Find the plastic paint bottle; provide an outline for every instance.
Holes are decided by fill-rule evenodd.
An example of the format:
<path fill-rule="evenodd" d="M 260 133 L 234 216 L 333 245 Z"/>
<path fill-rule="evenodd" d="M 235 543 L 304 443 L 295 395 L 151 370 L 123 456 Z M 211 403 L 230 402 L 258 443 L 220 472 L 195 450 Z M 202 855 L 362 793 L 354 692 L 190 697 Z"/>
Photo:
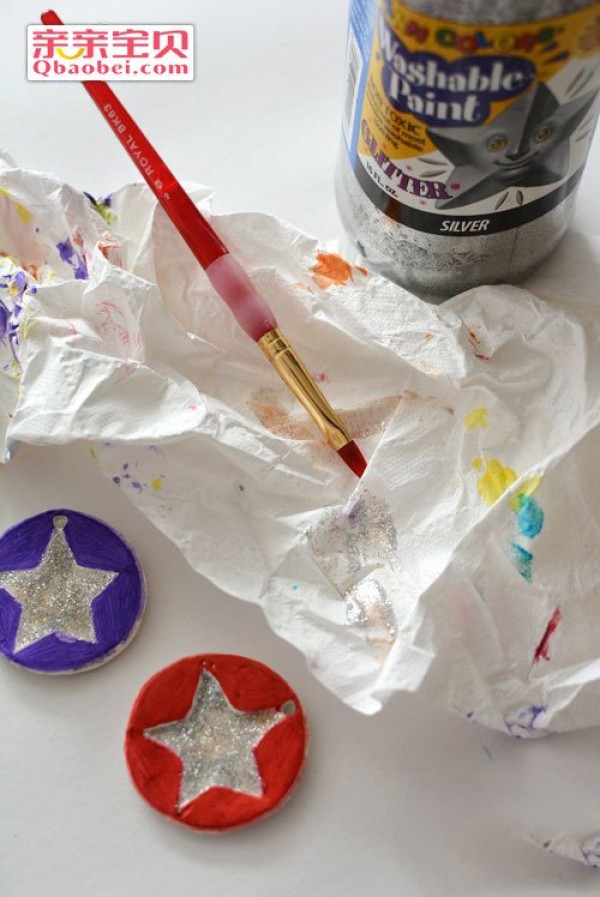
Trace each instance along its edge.
<path fill-rule="evenodd" d="M 445 296 L 479 284 L 521 280 L 553 251 L 568 226 L 600 105 L 600 0 L 357 0 L 350 3 L 342 148 L 335 181 L 338 206 L 346 231 L 368 265 L 425 296 Z"/>

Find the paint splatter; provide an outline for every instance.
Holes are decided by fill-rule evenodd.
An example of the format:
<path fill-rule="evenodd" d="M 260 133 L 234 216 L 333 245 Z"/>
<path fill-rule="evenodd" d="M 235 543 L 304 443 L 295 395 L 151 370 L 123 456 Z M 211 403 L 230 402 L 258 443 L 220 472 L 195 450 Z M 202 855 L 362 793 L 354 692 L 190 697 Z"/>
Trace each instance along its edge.
<path fill-rule="evenodd" d="M 363 629 L 367 643 L 377 648 L 383 658 L 394 640 L 397 629 L 393 606 L 387 590 L 397 582 L 397 535 L 389 509 L 384 501 L 365 491 L 348 510 L 338 509 L 324 513 L 319 525 L 309 532 L 309 542 L 314 560 L 346 605 L 346 620 L 348 624 Z"/>
<path fill-rule="evenodd" d="M 18 216 L 24 224 L 29 224 L 32 218 L 32 213 L 22 204 L 18 201 L 4 188 L 0 188 L 0 197 L 3 197 L 9 201 L 13 206 Z"/>
<path fill-rule="evenodd" d="M 600 833 L 596 833 L 587 836 L 581 845 L 581 854 L 585 863 L 590 866 L 597 868 L 600 867 Z"/>
<path fill-rule="evenodd" d="M 106 340 L 114 336 L 122 346 L 129 346 L 131 341 L 130 334 L 124 322 L 126 319 L 123 311 L 114 303 L 107 300 L 102 300 L 96 306 L 95 312 L 98 319 L 98 330 Z"/>
<path fill-rule="evenodd" d="M 485 354 L 481 351 L 481 342 L 475 331 L 467 327 L 467 332 L 468 338 L 472 345 L 474 350 L 474 355 L 477 359 L 485 361 L 489 361 L 492 357 Z"/>
<path fill-rule="evenodd" d="M 520 533 L 528 538 L 534 538 L 540 533 L 543 527 L 545 517 L 544 512 L 534 497 L 519 492 L 518 497 L 519 508 L 517 512 L 517 521 Z"/>
<path fill-rule="evenodd" d="M 468 430 L 483 429 L 488 429 L 488 409 L 485 407 L 478 407 L 469 412 L 464 418 L 464 424 Z"/>
<path fill-rule="evenodd" d="M 325 290 L 334 285 L 344 286 L 348 281 L 354 281 L 353 270 L 365 275 L 369 272 L 365 269 L 351 264 L 337 254 L 333 253 L 318 252 L 315 263 L 310 270 L 314 280 L 321 288 Z"/>
<path fill-rule="evenodd" d="M 26 293 L 35 294 L 38 288 L 29 284 L 25 271 L 18 270 L 8 274 L 0 276 L 0 343 L 5 343 L 10 347 L 14 360 L 18 366 L 19 327 L 22 319 L 24 297 Z M 1 296 L 6 296 L 6 302 Z"/>
<path fill-rule="evenodd" d="M 521 506 L 520 496 L 531 496 L 539 487 L 542 481 L 541 475 L 532 475 L 525 478 L 520 485 L 518 492 L 512 495 L 510 499 L 510 505 L 512 510 L 517 514 Z"/>
<path fill-rule="evenodd" d="M 130 471 L 130 464 L 127 462 L 122 464 L 119 474 L 112 477 L 112 481 L 118 486 L 124 485 L 128 485 L 137 492 L 141 493 L 146 490 L 150 490 L 155 493 L 160 491 L 163 487 L 165 477 L 163 473 L 151 478 L 149 483 L 144 481 L 139 480 L 132 475 Z"/>
<path fill-rule="evenodd" d="M 518 475 L 512 468 L 505 466 L 497 459 L 482 462 L 482 459 L 477 458 L 472 461 L 472 465 L 475 469 L 483 471 L 477 482 L 477 487 L 480 494 L 484 501 L 491 507 L 513 483 L 518 479 Z"/>
<path fill-rule="evenodd" d="M 541 639 L 534 652 L 533 661 L 535 663 L 541 659 L 550 660 L 549 653 L 549 643 L 550 639 L 555 632 L 562 620 L 563 616 L 559 606 L 554 612 L 549 622 Z"/>
<path fill-rule="evenodd" d="M 546 734 L 543 728 L 542 720 L 548 709 L 547 705 L 530 705 L 508 714 L 505 718 L 505 724 L 508 731 L 511 735 L 518 738 L 525 737 L 538 736 Z"/>
<path fill-rule="evenodd" d="M 89 276 L 87 266 L 83 256 L 79 251 L 74 248 L 71 241 L 68 237 L 64 242 L 59 242 L 56 246 L 62 261 L 66 262 L 73 270 L 75 279 L 87 280 Z"/>
<path fill-rule="evenodd" d="M 532 570 L 533 554 L 522 546 L 515 542 L 511 542 L 512 560 L 515 567 L 519 573 L 527 582 L 531 582 L 533 574 Z"/>
<path fill-rule="evenodd" d="M 316 435 L 304 420 L 289 413 L 281 403 L 274 392 L 267 390 L 259 390 L 252 394 L 248 401 L 248 407 L 266 429 L 280 437 L 302 441 L 314 440 Z M 393 414 L 404 396 L 396 395 L 375 400 L 364 406 L 352 410 L 337 408 L 339 415 L 343 419 L 355 438 L 364 438 L 382 432 L 386 429 Z"/>
<path fill-rule="evenodd" d="M 510 497 L 509 505 L 515 515 L 519 534 L 528 539 L 533 539 L 542 531 L 545 515 L 537 500 L 531 495 L 541 484 L 541 476 L 532 475 L 524 479 L 517 491 Z M 493 505 L 512 484 L 517 481 L 518 475 L 512 468 L 505 466 L 497 459 L 488 460 L 476 458 L 472 462 L 473 468 L 483 471 L 477 482 L 478 491 L 485 502 L 489 505 Z M 510 546 L 512 562 L 519 574 L 528 582 L 533 582 L 533 553 L 515 541 L 510 541 Z"/>
<path fill-rule="evenodd" d="M 85 196 L 90 200 L 94 209 L 98 212 L 108 225 L 112 225 L 116 222 L 117 218 L 116 214 L 111 210 L 112 194 L 96 199 L 89 193 L 83 191 Z"/>

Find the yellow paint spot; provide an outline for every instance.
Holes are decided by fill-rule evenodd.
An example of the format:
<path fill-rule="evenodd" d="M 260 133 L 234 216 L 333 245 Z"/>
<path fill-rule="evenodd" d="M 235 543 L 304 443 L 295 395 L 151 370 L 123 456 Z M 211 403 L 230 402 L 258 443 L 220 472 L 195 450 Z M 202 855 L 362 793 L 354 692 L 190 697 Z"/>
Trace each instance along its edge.
<path fill-rule="evenodd" d="M 478 428 L 487 429 L 488 425 L 488 409 L 485 407 L 479 407 L 474 409 L 465 416 L 464 423 L 468 430 L 474 430 Z"/>
<path fill-rule="evenodd" d="M 94 443 L 92 443 L 89 450 L 90 452 L 91 457 L 95 460 L 97 459 L 97 452 L 96 447 Z"/>
<path fill-rule="evenodd" d="M 159 476 L 151 481 L 151 487 L 154 491 L 158 491 L 162 489 L 163 487 L 162 479 Z"/>
<path fill-rule="evenodd" d="M 477 484 L 479 493 L 485 502 L 490 506 L 494 504 L 502 495 L 518 478 L 517 473 L 509 467 L 505 467 L 498 459 L 492 459 L 485 462 L 486 466 L 482 474 L 478 479 Z M 472 463 L 475 468 L 481 470 L 482 464 L 480 459 L 475 459 Z"/>
<path fill-rule="evenodd" d="M 33 214 L 23 205 L 12 197 L 10 193 L 5 189 L 0 187 L 0 196 L 5 197 L 9 202 L 13 204 L 18 216 L 25 224 L 29 224 Z"/>
<path fill-rule="evenodd" d="M 541 483 L 541 477 L 538 475 L 533 475 L 526 478 L 521 485 L 521 488 L 511 497 L 510 502 L 511 509 L 517 513 L 520 509 L 520 496 L 524 495 L 529 496 L 535 492 Z"/>

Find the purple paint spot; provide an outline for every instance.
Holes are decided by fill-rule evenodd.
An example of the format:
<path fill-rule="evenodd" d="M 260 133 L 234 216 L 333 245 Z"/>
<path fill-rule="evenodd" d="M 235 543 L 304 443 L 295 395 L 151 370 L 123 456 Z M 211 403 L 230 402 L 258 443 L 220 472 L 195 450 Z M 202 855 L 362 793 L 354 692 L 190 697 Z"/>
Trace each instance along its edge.
<path fill-rule="evenodd" d="M 547 712 L 547 705 L 531 705 L 520 710 L 511 718 L 505 718 L 505 722 L 508 732 L 513 736 L 519 738 L 528 735 L 537 735 L 544 734 L 537 726 L 538 720 L 540 716 Z"/>
<path fill-rule="evenodd" d="M 4 342 L 7 333 L 10 314 L 9 310 L 2 300 L 0 300 L 0 342 Z"/>
<path fill-rule="evenodd" d="M 74 249 L 70 239 L 64 241 L 56 244 L 61 260 L 69 265 L 73 269 L 75 279 L 88 279 L 88 272 L 86 264 L 82 255 Z"/>
<path fill-rule="evenodd" d="M 120 485 L 121 479 L 119 476 L 114 476 L 112 479 L 112 480 L 116 485 Z"/>

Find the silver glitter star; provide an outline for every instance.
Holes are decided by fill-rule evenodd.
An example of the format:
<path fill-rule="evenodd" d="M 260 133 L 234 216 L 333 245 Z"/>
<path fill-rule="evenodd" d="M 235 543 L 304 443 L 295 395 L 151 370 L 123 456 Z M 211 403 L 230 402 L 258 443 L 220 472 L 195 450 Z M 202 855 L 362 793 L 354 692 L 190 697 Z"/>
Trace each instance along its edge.
<path fill-rule="evenodd" d="M 0 587 L 6 589 L 22 607 L 14 649 L 15 653 L 47 635 L 57 633 L 79 640 L 95 642 L 96 638 L 90 604 L 109 584 L 117 576 L 117 572 L 89 568 L 78 565 L 70 549 L 62 529 L 67 523 L 66 518 L 57 518 L 54 531 L 39 565 L 35 568 L 0 573 Z"/>
<path fill-rule="evenodd" d="M 204 671 L 199 679 L 192 705 L 186 717 L 181 720 L 156 726 L 145 730 L 145 736 L 165 746 L 178 755 L 184 765 L 178 800 L 178 809 L 214 786 L 220 786 L 255 796 L 263 795 L 263 784 L 253 751 L 267 732 L 285 718 L 285 714 L 272 709 L 244 713 L 232 706 L 225 695 L 218 680 L 209 672 Z"/>

